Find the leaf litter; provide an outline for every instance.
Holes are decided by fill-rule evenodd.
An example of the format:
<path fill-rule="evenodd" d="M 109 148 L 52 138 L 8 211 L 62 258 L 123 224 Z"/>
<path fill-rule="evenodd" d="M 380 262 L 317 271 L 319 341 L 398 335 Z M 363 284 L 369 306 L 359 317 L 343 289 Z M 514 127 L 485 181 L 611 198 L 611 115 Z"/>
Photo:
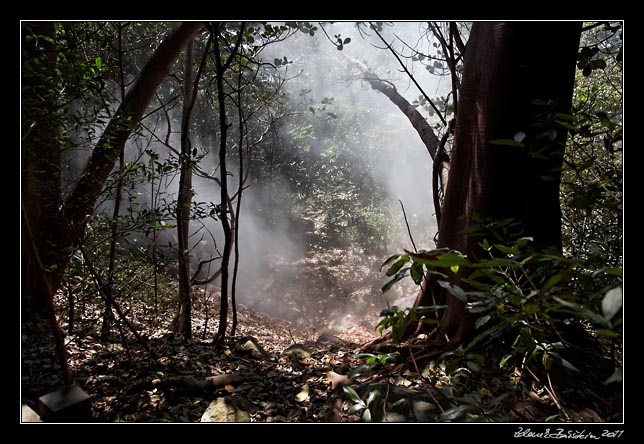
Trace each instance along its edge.
<path fill-rule="evenodd" d="M 131 304 L 130 315 L 137 320 L 141 335 L 146 338 L 146 346 L 125 329 L 108 341 L 101 341 L 97 329 L 102 312 L 101 307 L 86 307 L 84 323 L 76 321 L 78 333 L 66 336 L 66 350 L 76 383 L 92 396 L 92 415 L 95 422 L 199 422 L 211 405 L 235 405 L 239 412 L 228 411 L 227 418 L 246 418 L 252 422 L 353 422 L 367 419 L 382 421 L 480 421 L 495 420 L 475 406 L 485 405 L 491 411 L 504 410 L 506 422 L 557 420 L 606 420 L 598 403 L 581 406 L 567 418 L 562 418 L 545 389 L 536 386 L 529 393 L 517 391 L 519 376 L 513 393 L 509 393 L 510 377 L 503 379 L 497 374 L 485 375 L 478 365 L 462 370 L 478 374 L 479 400 L 460 392 L 463 385 L 434 361 L 414 363 L 412 354 L 391 364 L 382 356 L 365 360 L 362 346 L 380 336 L 376 329 L 380 307 L 399 303 L 381 299 L 379 260 L 354 251 L 320 250 L 296 263 L 275 261 L 258 292 L 282 296 L 278 305 L 287 311 L 277 312 L 266 304 L 266 299 L 249 306 L 238 304 L 238 333 L 218 346 L 211 344 L 217 325 L 214 307 L 219 308 L 219 295 L 216 289 L 194 288 L 193 339 L 188 340 L 172 335 L 168 325 L 143 321 L 150 318 L 144 307 Z M 22 402 L 34 408 L 38 397 L 63 386 L 49 330 L 44 325 L 22 324 Z M 303 293 L 318 303 L 302 304 L 297 295 Z M 410 349 L 423 347 L 422 337 L 406 345 Z M 173 311 L 170 306 L 159 319 L 172 319 Z M 66 313 L 61 309 L 58 320 L 66 328 Z M 405 297 L 404 290 L 387 293 L 396 298 Z M 285 270 L 292 270 L 284 279 L 273 279 Z M 65 307 L 63 295 L 58 295 L 58 307 Z"/>

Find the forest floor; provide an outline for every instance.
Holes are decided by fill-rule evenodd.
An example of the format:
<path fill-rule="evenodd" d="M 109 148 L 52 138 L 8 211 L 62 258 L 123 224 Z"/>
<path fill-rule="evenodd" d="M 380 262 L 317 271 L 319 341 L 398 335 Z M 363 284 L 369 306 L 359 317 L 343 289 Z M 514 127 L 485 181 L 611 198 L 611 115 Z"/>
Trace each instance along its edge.
<path fill-rule="evenodd" d="M 409 288 L 393 290 L 386 301 L 380 292 L 382 277 L 378 270 L 381 259 L 350 250 L 319 249 L 294 263 L 276 260 L 257 290 L 268 296 L 248 305 L 237 304 L 238 324 L 236 334 L 217 347 L 212 342 L 217 325 L 218 291 L 197 288 L 193 315 L 195 338 L 188 340 L 172 335 L 166 323 L 149 322 L 149 313 L 136 314 L 131 306 L 129 316 L 140 321 L 135 325 L 144 340 L 139 342 L 125 326 L 121 337 L 116 331 L 112 341 L 101 341 L 98 333 L 102 308 L 86 306 L 84 312 L 95 314 L 77 324 L 75 333 L 66 335 L 67 350 L 75 381 L 92 397 L 92 422 L 195 422 L 206 420 L 207 412 L 237 422 L 358 422 L 370 416 L 373 421 L 412 421 L 416 422 L 469 421 L 533 422 L 556 421 L 619 421 L 621 417 L 621 394 L 599 387 L 582 396 L 578 383 L 557 392 L 546 384 L 519 385 L 520 374 L 471 367 L 467 372 L 478 375 L 465 382 L 433 361 L 419 363 L 384 353 L 365 354 L 361 347 L 380 336 L 376 328 L 380 311 L 397 298 L 411 303 Z M 36 409 L 38 397 L 63 386 L 51 337 L 42 326 L 22 324 L 22 403 Z M 170 320 L 174 311 L 169 309 L 158 318 Z M 61 326 L 67 328 L 65 316 L 60 315 Z M 280 295 L 279 302 L 267 295 Z"/>

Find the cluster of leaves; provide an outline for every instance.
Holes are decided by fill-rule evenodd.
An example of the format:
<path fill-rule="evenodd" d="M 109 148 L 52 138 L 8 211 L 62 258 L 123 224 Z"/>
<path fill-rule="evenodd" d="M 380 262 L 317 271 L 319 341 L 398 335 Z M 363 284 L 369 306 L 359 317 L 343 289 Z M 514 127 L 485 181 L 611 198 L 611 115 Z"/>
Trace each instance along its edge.
<path fill-rule="evenodd" d="M 382 288 L 385 292 L 396 282 L 409 275 L 418 283 L 427 275 L 434 275 L 439 285 L 456 298 L 465 303 L 469 312 L 477 316 L 476 327 L 477 335 L 462 350 L 449 352 L 438 359 L 442 362 L 452 361 L 454 376 L 459 373 L 470 374 L 484 364 L 493 368 L 523 368 L 549 373 L 555 363 L 560 368 L 577 375 L 590 373 L 602 383 L 620 382 L 622 369 L 617 361 L 612 362 L 613 374 L 601 372 L 601 365 L 594 367 L 588 363 L 602 361 L 597 348 L 586 350 L 581 356 L 573 352 L 583 347 L 578 341 L 578 336 L 568 334 L 575 324 L 601 342 L 619 344 L 622 336 L 622 271 L 620 267 L 605 266 L 597 268 L 594 260 L 583 261 L 550 251 L 537 251 L 531 244 L 531 238 L 522 237 L 510 242 L 501 242 L 503 237 L 490 231 L 513 227 L 511 219 L 471 227 L 469 235 L 490 235 L 481 238 L 480 247 L 485 256 L 476 260 L 470 260 L 457 251 L 444 249 L 394 255 L 382 263 L 387 275 L 393 278 Z M 379 331 L 391 328 L 393 341 L 400 341 L 410 320 L 437 323 L 427 314 L 442 310 L 444 306 L 416 307 L 402 311 L 396 307 L 383 311 Z M 469 401 L 457 413 L 465 414 L 483 406 Z M 452 283 L 457 274 L 459 285 Z"/>

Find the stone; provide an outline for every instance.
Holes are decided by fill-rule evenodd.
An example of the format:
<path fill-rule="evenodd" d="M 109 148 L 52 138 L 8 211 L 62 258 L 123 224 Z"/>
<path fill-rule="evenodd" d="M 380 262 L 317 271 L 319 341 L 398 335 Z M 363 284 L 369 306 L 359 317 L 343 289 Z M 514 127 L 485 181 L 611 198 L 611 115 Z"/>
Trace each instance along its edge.
<path fill-rule="evenodd" d="M 88 422 L 91 418 L 91 396 L 84 391 L 77 385 L 66 386 L 42 396 L 38 398 L 38 412 L 43 422 Z"/>
<path fill-rule="evenodd" d="M 247 411 L 243 408 L 243 402 L 239 399 L 235 399 L 229 396 L 218 398 L 212 401 L 202 415 L 200 422 L 250 422 L 250 416 Z"/>
<path fill-rule="evenodd" d="M 31 408 L 26 404 L 22 404 L 21 421 L 24 422 L 42 422 L 42 421 L 39 415 Z"/>

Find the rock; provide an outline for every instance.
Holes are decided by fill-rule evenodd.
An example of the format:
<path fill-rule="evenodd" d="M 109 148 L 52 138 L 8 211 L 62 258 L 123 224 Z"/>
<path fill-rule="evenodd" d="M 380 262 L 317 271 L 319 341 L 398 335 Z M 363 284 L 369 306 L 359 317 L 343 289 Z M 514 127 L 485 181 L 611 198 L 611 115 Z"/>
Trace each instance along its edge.
<path fill-rule="evenodd" d="M 250 422 L 250 415 L 244 408 L 242 398 L 225 397 L 217 398 L 212 401 L 201 417 L 200 422 Z"/>
<path fill-rule="evenodd" d="M 21 421 L 24 422 L 42 422 L 39 415 L 32 409 L 26 404 L 22 404 Z"/>
<path fill-rule="evenodd" d="M 269 361 L 273 359 L 270 354 L 263 349 L 256 339 L 250 336 L 245 336 L 238 340 L 237 343 L 238 346 L 241 350 L 250 354 L 254 357 L 258 359 L 267 360 Z"/>
<path fill-rule="evenodd" d="M 46 394 L 38 398 L 38 413 L 41 419 L 45 422 L 76 422 L 89 421 L 91 418 L 91 396 L 78 386 L 73 384 Z"/>
<path fill-rule="evenodd" d="M 316 341 L 316 345 L 335 345 L 344 346 L 349 344 L 340 338 L 331 334 L 327 332 L 323 332 Z"/>
<path fill-rule="evenodd" d="M 293 344 L 287 348 L 283 351 L 283 355 L 284 355 L 290 359 L 300 361 L 300 362 L 310 360 L 312 352 L 307 348 L 303 345 L 299 344 Z"/>

